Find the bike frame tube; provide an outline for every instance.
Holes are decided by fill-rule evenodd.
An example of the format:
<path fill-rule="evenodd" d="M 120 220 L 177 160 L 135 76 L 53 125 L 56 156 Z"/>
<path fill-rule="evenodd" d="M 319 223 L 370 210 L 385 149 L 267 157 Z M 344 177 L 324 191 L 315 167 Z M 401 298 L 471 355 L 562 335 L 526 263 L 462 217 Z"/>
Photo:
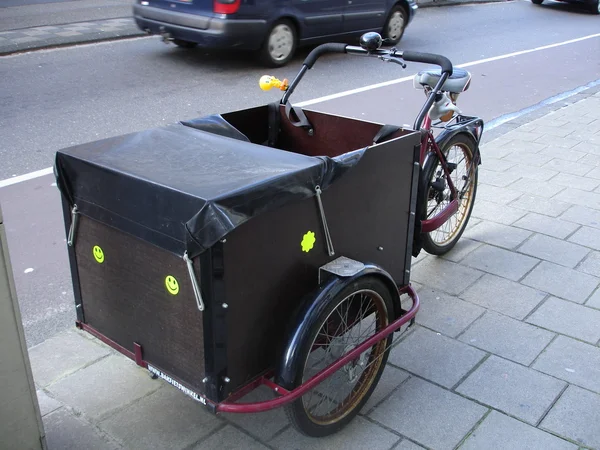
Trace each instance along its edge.
<path fill-rule="evenodd" d="M 287 404 L 297 399 L 316 386 L 349 362 L 356 358 L 362 353 L 380 341 L 386 338 L 405 324 L 414 318 L 420 306 L 418 295 L 412 286 L 408 285 L 400 289 L 401 294 L 405 293 L 409 295 L 413 301 L 412 307 L 403 315 L 385 328 L 345 355 L 312 377 L 306 382 L 291 391 L 287 391 L 269 380 L 262 380 L 259 384 L 266 384 L 282 396 L 274 399 L 259 402 L 243 403 L 234 403 L 225 401 L 215 405 L 217 412 L 244 413 L 264 412 Z"/>

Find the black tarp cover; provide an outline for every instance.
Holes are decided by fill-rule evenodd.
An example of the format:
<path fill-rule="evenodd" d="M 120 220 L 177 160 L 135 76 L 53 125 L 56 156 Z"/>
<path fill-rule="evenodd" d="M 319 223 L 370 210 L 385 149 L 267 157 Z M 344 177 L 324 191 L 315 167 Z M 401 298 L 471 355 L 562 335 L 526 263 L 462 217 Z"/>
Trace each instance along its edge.
<path fill-rule="evenodd" d="M 80 213 L 179 255 L 187 251 L 190 257 L 195 257 L 252 217 L 294 201 L 315 195 L 315 186 L 320 185 L 323 190 L 360 159 L 365 149 L 358 149 L 335 158 L 306 156 L 251 143 L 236 135 L 236 130 L 232 128 L 230 134 L 220 118 L 215 116 L 206 119 L 221 128 L 221 132 L 213 133 L 178 124 L 115 137 L 63 149 L 57 152 L 55 162 L 55 174 L 59 188 L 71 207 L 76 204 Z"/>

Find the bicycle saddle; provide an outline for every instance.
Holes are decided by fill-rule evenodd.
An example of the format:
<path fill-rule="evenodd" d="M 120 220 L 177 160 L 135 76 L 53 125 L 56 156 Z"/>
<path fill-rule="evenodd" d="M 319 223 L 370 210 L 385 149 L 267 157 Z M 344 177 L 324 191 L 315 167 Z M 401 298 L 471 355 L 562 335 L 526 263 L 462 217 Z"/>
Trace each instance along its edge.
<path fill-rule="evenodd" d="M 458 68 L 454 68 L 452 74 L 443 85 L 441 89 L 445 91 L 458 94 L 467 90 L 470 84 L 471 75 L 468 71 Z M 421 89 L 425 85 L 429 86 L 433 89 L 440 78 L 440 69 L 433 69 L 421 71 L 414 76 L 414 88 Z"/>

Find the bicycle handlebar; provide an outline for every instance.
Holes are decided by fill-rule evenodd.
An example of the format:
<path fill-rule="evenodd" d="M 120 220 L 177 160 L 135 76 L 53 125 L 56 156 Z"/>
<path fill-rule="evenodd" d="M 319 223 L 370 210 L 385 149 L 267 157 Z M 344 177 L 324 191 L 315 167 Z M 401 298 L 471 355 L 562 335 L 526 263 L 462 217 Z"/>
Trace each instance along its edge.
<path fill-rule="evenodd" d="M 441 55 L 426 53 L 416 52 L 406 50 L 408 51 L 403 51 L 401 56 L 404 60 L 409 61 L 435 64 L 441 66 L 442 72 L 446 72 L 449 76 L 452 75 L 453 67 L 451 61 L 447 58 Z"/>
<path fill-rule="evenodd" d="M 311 69 L 316 61 L 319 57 L 326 53 L 346 53 L 346 49 L 347 45 L 340 43 L 326 43 L 314 48 L 306 58 L 303 63 L 309 69 Z"/>

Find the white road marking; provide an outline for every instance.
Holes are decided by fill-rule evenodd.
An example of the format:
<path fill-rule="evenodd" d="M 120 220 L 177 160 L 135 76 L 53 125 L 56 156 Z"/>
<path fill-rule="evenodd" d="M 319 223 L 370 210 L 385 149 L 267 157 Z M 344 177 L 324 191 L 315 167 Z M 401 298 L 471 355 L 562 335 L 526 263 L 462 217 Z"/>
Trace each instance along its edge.
<path fill-rule="evenodd" d="M 469 67 L 477 65 L 501 60 L 526 54 L 545 50 L 600 37 L 600 33 L 597 33 L 556 43 L 496 56 L 457 65 L 454 67 Z M 413 79 L 413 75 L 401 78 L 346 91 L 321 97 L 296 104 L 298 106 L 303 107 L 330 100 L 383 87 L 408 81 Z M 51 167 L 4 180 L 0 180 L 0 188 L 26 181 L 53 173 L 53 168 Z"/>

